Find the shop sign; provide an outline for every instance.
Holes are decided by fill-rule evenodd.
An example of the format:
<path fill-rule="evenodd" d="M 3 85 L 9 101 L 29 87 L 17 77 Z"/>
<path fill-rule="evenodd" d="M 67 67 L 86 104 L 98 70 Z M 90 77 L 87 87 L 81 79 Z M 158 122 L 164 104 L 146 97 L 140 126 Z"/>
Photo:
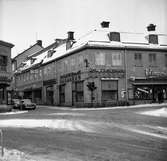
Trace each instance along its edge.
<path fill-rule="evenodd" d="M 88 73 L 88 76 L 94 78 L 124 78 L 125 76 L 125 70 L 121 69 L 90 69 Z"/>
<path fill-rule="evenodd" d="M 12 80 L 11 79 L 5 76 L 0 76 L 0 82 L 7 83 L 8 83 Z"/>
<path fill-rule="evenodd" d="M 145 74 L 146 78 L 155 78 L 160 79 L 167 78 L 167 73 L 162 71 L 153 71 L 152 69 L 148 68 L 145 69 Z"/>
<path fill-rule="evenodd" d="M 75 73 L 74 72 L 70 73 L 60 76 L 60 81 L 61 85 L 63 83 L 69 82 L 82 80 L 81 79 L 81 72 L 80 71 Z"/>

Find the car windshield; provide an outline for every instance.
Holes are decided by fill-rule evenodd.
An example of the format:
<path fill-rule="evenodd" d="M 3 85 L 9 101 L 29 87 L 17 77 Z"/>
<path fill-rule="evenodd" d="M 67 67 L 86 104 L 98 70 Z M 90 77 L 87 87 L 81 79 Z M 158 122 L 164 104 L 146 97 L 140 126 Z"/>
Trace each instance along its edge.
<path fill-rule="evenodd" d="M 22 101 L 27 104 L 31 104 L 32 103 L 30 99 L 23 99 Z"/>

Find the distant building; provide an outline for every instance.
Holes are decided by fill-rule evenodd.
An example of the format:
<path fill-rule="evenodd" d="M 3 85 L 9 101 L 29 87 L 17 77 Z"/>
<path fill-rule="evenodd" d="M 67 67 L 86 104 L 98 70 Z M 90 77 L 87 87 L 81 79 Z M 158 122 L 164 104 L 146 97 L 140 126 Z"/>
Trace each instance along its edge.
<path fill-rule="evenodd" d="M 0 40 L 0 104 L 7 104 L 8 100 L 7 91 L 7 87 L 9 87 L 11 82 L 11 76 L 12 72 L 11 63 L 11 49 L 14 45 L 10 43 L 3 41 Z"/>
<path fill-rule="evenodd" d="M 134 33 L 114 31 L 109 26 L 109 22 L 102 22 L 101 24 L 102 28 L 94 30 L 78 40 L 74 40 L 74 32 L 68 32 L 68 37 L 62 44 L 56 47 L 48 49 L 34 57 L 34 61 L 27 60 L 24 66 L 22 66 L 16 74 L 16 85 L 17 89 L 24 92 L 24 97 L 32 98 L 33 102 L 44 104 L 62 105 L 71 106 L 88 106 L 92 105 L 97 106 L 103 106 L 117 104 L 122 104 L 125 102 L 150 102 L 157 101 L 159 93 L 163 94 L 164 99 L 167 100 L 167 36 L 165 35 L 156 33 L 155 29 L 156 25 L 150 24 L 147 28 L 147 33 Z"/>
<path fill-rule="evenodd" d="M 27 57 L 42 50 L 43 49 L 42 42 L 41 40 L 37 40 L 37 42 L 35 44 L 31 46 L 27 49 L 20 53 L 12 59 L 12 65 L 13 71 L 17 70 L 18 66 L 19 68 L 22 63 L 23 62 L 27 59 Z"/>

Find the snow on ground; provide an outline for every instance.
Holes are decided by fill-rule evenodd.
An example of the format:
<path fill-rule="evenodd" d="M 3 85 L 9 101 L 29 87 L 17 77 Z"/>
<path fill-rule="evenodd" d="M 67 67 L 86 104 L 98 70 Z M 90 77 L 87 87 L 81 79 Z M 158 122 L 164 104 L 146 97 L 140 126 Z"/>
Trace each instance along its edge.
<path fill-rule="evenodd" d="M 167 107 L 165 107 L 158 109 L 154 110 L 144 111 L 145 112 L 140 112 L 140 114 L 147 115 L 149 115 L 159 117 L 167 117 Z"/>
<path fill-rule="evenodd" d="M 12 111 L 10 112 L 0 113 L 0 115 L 8 115 L 21 114 L 29 112 L 27 111 Z"/>
<path fill-rule="evenodd" d="M 93 132 L 90 129 L 86 128 L 87 127 L 83 125 L 78 121 L 73 120 L 57 119 L 25 119 L 8 119 L 4 120 L 0 120 L 0 127 L 6 127 L 23 128 L 48 128 L 60 130 L 71 131 L 76 131 Z"/>
<path fill-rule="evenodd" d="M 159 107 L 163 106 L 167 106 L 167 103 L 157 104 L 159 103 L 154 103 L 152 104 L 141 104 L 129 106 L 124 106 L 108 107 L 97 107 L 99 108 L 95 107 L 95 108 L 93 107 L 89 108 L 91 107 L 87 108 L 86 107 L 82 108 L 77 108 L 65 107 L 49 106 L 41 106 L 41 105 L 38 107 L 45 108 L 54 109 L 65 110 L 78 111 L 82 111 L 82 110 L 86 111 L 101 110 L 116 109 L 126 109 L 135 108 L 150 107 L 155 107 L 159 106 Z"/>
<path fill-rule="evenodd" d="M 29 155 L 22 152 L 18 150 L 13 149 L 11 150 L 5 148 L 4 150 L 4 154 L 3 158 L 1 154 L 0 157 L 0 161 L 38 161 L 30 158 L 32 157 L 30 156 Z"/>

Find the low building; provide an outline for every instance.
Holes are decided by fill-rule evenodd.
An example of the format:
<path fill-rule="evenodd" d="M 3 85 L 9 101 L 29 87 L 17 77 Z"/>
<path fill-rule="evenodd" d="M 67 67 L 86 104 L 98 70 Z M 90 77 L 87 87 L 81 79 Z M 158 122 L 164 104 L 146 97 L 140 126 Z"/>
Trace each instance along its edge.
<path fill-rule="evenodd" d="M 26 62 L 27 64 L 20 71 L 20 73 L 16 73 L 17 77 L 17 89 L 22 85 L 22 92 L 27 93 L 24 89 L 31 80 L 31 89 L 36 88 L 40 85 L 40 93 L 41 103 L 46 104 L 50 104 L 72 106 L 103 106 L 117 104 L 121 104 L 127 102 L 153 102 L 158 100 L 159 95 L 165 99 L 167 99 L 167 80 L 167 36 L 155 32 L 155 25 L 151 24 L 147 27 L 147 33 L 134 33 L 114 31 L 109 26 L 109 22 L 102 22 L 101 24 L 102 28 L 94 30 L 80 39 L 76 40 L 75 41 L 73 32 L 68 32 L 68 36 L 66 42 L 52 49 L 50 49 L 40 54 L 36 57 L 34 62 L 36 65 Z M 33 100 L 36 96 L 31 95 Z"/>
<path fill-rule="evenodd" d="M 8 98 L 8 95 L 7 88 L 10 86 L 12 73 L 11 62 L 11 48 L 15 47 L 14 46 L 13 44 L 3 41 L 0 40 L 0 105 L 3 104 L 7 104 L 10 99 L 10 94 Z"/>

